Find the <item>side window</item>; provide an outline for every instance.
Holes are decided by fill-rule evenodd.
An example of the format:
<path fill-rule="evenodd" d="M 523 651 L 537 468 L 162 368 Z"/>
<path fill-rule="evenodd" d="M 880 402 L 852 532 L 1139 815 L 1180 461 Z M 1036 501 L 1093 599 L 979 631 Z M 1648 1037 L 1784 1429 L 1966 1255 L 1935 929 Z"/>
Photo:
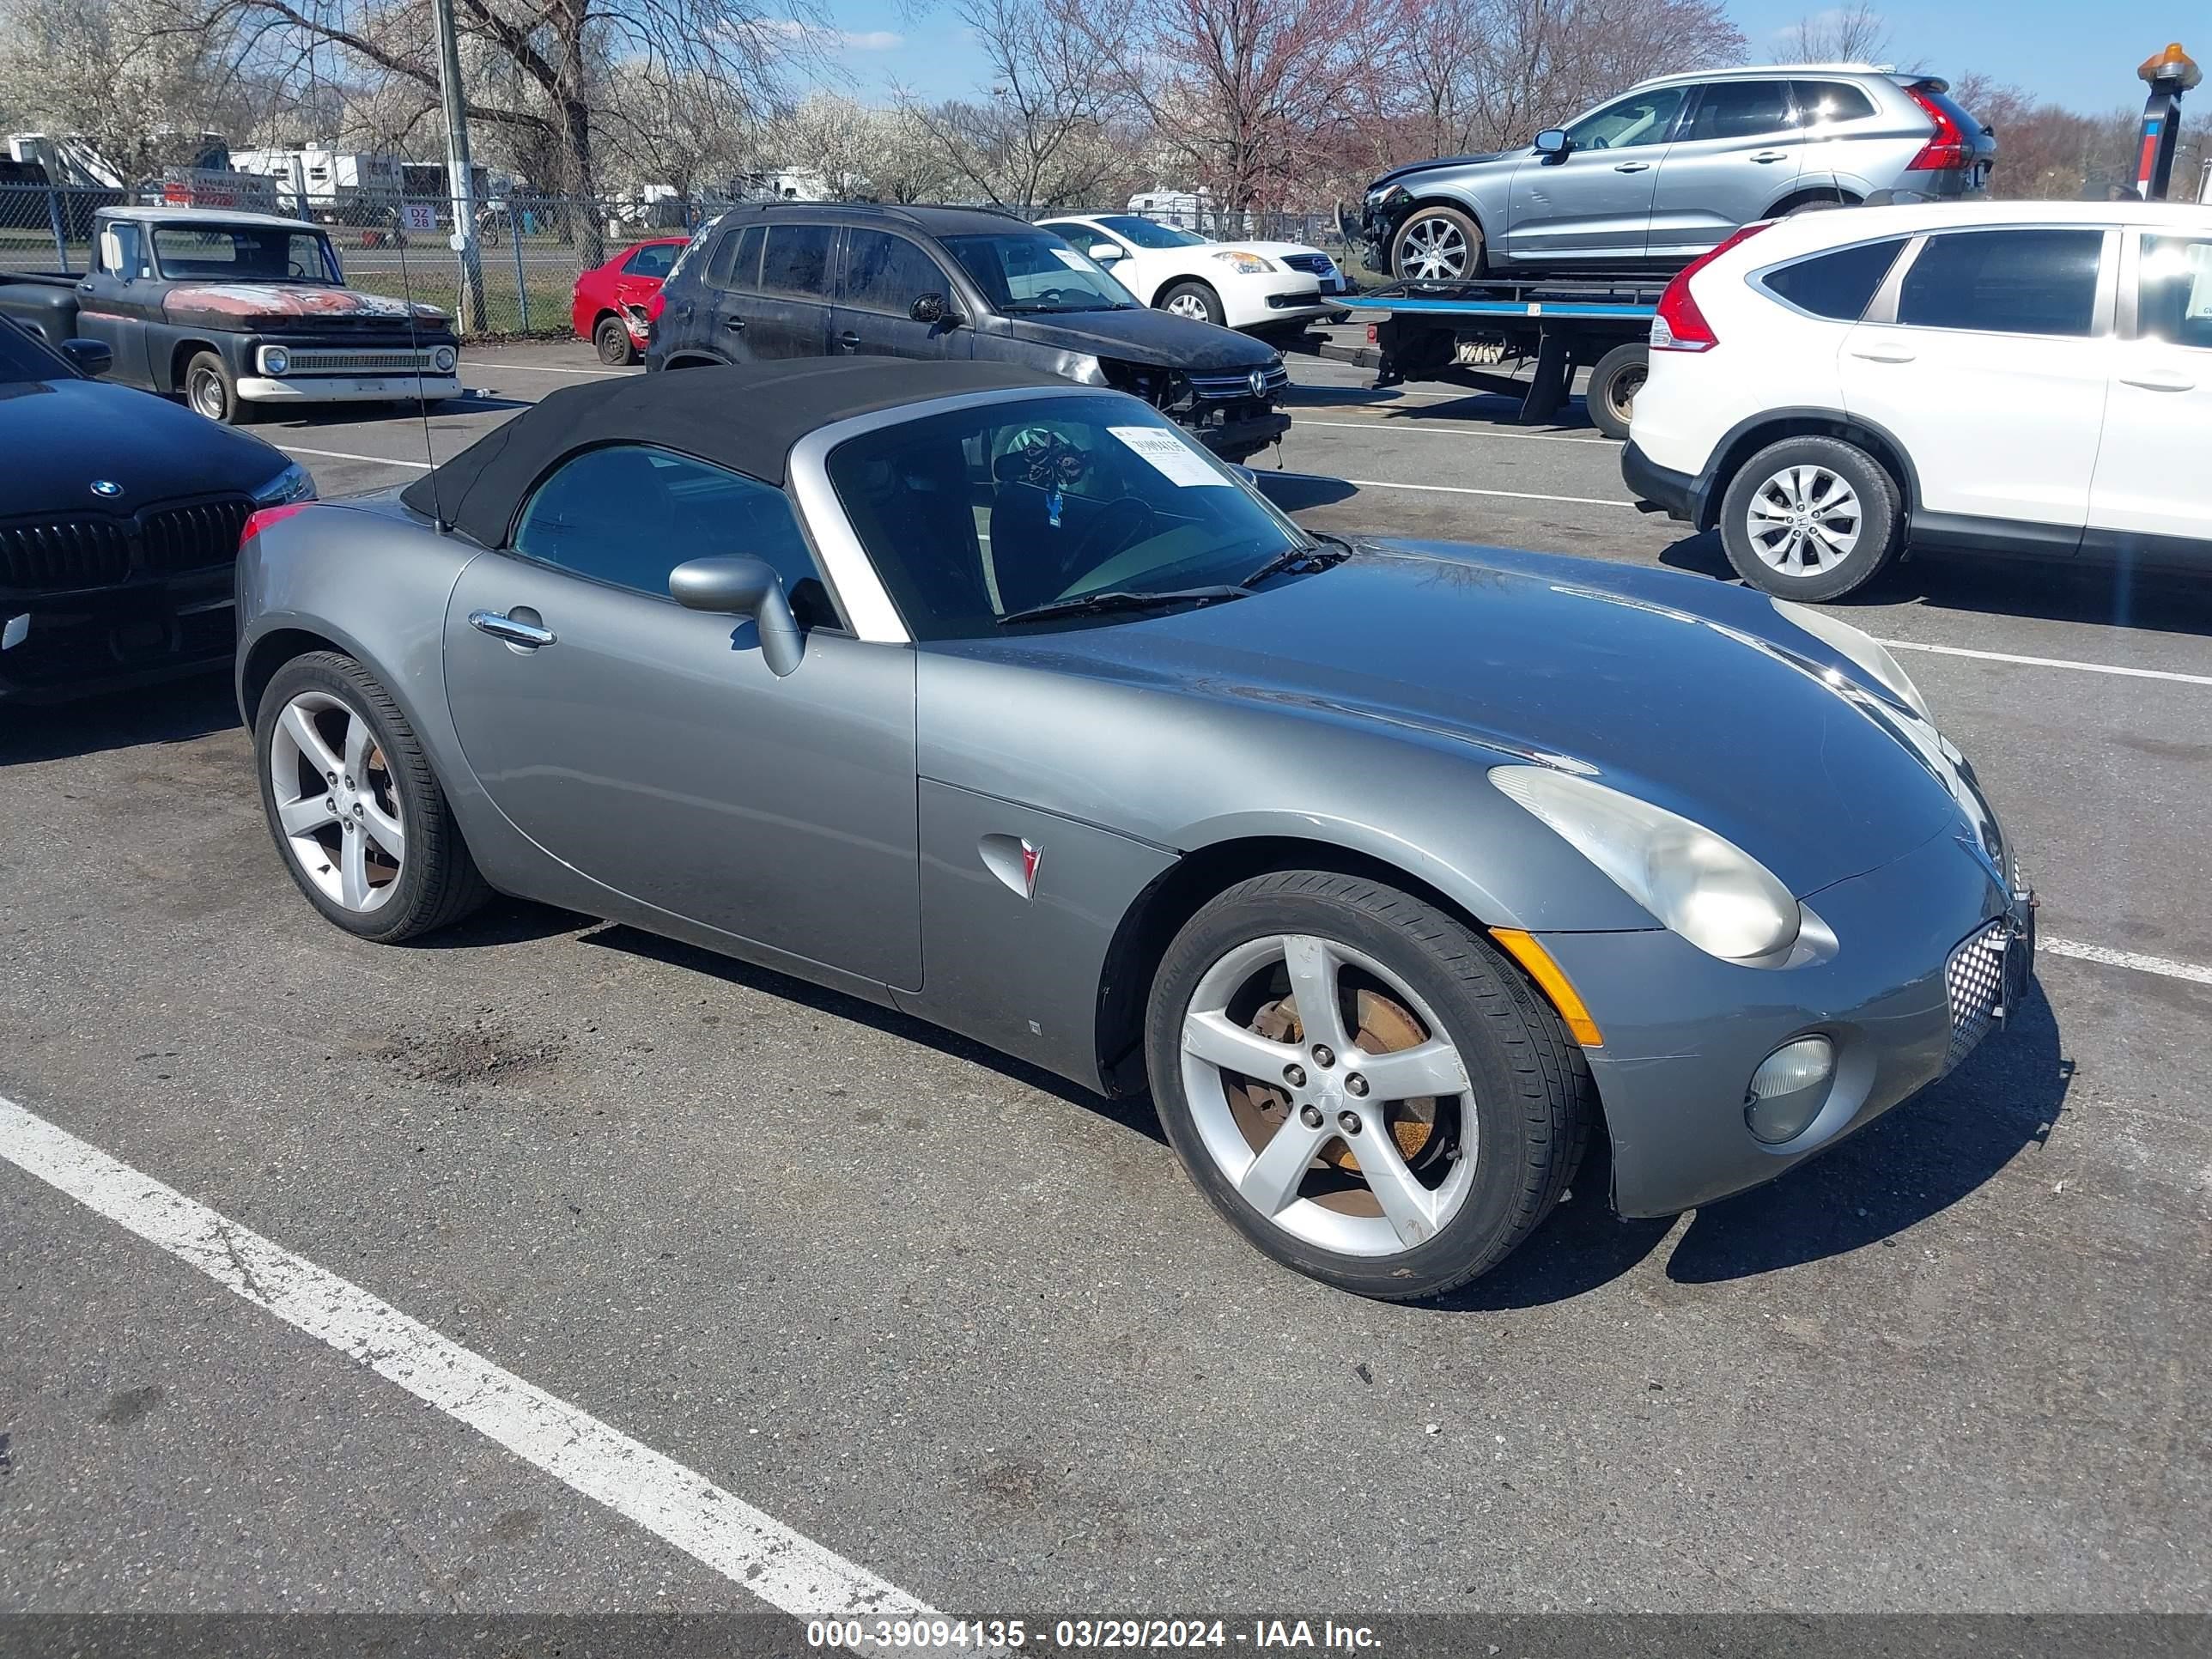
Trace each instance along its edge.
<path fill-rule="evenodd" d="M 1607 149 L 1639 147 L 1666 143 L 1688 92 L 1686 88 L 1674 85 L 1631 94 L 1585 117 L 1566 131 L 1571 144 L 1576 149 Z"/>
<path fill-rule="evenodd" d="M 2212 349 L 2212 240 L 2147 235 L 2143 241 L 2138 302 L 2139 329 L 2142 336 L 2186 347 Z"/>
<path fill-rule="evenodd" d="M 670 244 L 658 244 L 638 248 L 626 261 L 623 268 L 623 274 L 648 277 L 666 278 L 679 247 Z"/>
<path fill-rule="evenodd" d="M 826 225 L 777 223 L 769 227 L 758 286 L 764 291 L 814 299 L 827 298 L 829 257 L 835 228 Z"/>
<path fill-rule="evenodd" d="M 562 462 L 532 493 L 512 539 L 514 551 L 579 575 L 666 599 L 670 571 L 686 559 L 715 554 L 750 554 L 775 568 L 803 626 L 840 626 L 805 539 L 781 490 L 726 470 L 646 446 L 617 445 L 592 449 Z"/>
<path fill-rule="evenodd" d="M 949 295 L 949 287 L 939 267 L 921 248 L 901 237 L 872 230 L 856 229 L 848 232 L 842 299 L 851 305 L 902 315 L 908 314 L 915 300 L 924 294 Z"/>
<path fill-rule="evenodd" d="M 110 224 L 104 229 L 100 239 L 101 270 L 103 274 L 125 278 L 135 278 L 143 274 L 140 253 L 139 227 L 134 223 L 117 222 Z"/>
<path fill-rule="evenodd" d="M 707 269 L 705 279 L 709 285 L 720 289 L 749 289 L 757 287 L 764 229 L 757 224 L 738 231 L 733 230 L 723 235 Z"/>
<path fill-rule="evenodd" d="M 1836 250 L 1771 270 L 1761 280 L 1766 288 L 1783 300 L 1816 316 L 1849 322 L 1857 322 L 1909 240 L 1900 237 Z"/>
<path fill-rule="evenodd" d="M 1930 237 L 1901 283 L 1897 321 L 1903 325 L 2052 336 L 2086 336 L 2091 333 L 2104 233 L 2100 229 L 2041 228 L 1946 233 Z"/>
<path fill-rule="evenodd" d="M 1800 125 L 1818 126 L 1862 118 L 1876 113 L 1874 105 L 1863 90 L 1848 83 L 1799 82 L 1793 84 Z"/>
<path fill-rule="evenodd" d="M 1784 134 L 1792 130 L 1794 116 L 1789 82 L 1782 81 L 1727 80 L 1705 84 L 1685 140 L 1729 139 Z"/>

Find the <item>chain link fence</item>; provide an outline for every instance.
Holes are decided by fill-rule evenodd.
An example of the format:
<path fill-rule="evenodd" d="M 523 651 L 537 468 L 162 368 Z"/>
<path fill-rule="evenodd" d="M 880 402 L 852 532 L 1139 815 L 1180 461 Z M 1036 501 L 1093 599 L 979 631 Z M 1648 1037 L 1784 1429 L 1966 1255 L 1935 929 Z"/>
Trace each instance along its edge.
<path fill-rule="evenodd" d="M 471 337 L 568 335 L 575 278 L 641 240 L 688 235 L 734 204 L 725 201 L 588 202 L 566 197 L 495 196 L 476 208 L 476 278 L 473 283 L 453 246 L 453 204 L 445 197 L 368 191 L 310 198 L 302 213 L 295 191 L 280 179 L 233 179 L 210 186 L 204 174 L 190 186 L 152 185 L 133 191 L 0 183 L 0 272 L 42 271 L 82 276 L 94 266 L 94 218 L 101 207 L 137 203 L 277 213 L 324 227 L 350 286 L 440 307 Z M 1215 238 L 1297 241 L 1335 252 L 1341 241 L 1328 213 L 1231 213 L 1205 210 L 1152 211 L 1146 216 Z M 1084 216 L 1131 211 L 1110 206 Z M 477 303 L 464 303 L 472 288 Z"/>

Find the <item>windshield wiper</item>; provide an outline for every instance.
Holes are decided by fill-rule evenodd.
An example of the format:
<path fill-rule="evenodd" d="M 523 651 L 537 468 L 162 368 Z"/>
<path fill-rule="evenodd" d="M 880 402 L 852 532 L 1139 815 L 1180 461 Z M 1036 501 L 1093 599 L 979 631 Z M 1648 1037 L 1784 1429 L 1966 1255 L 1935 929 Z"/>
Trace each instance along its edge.
<path fill-rule="evenodd" d="M 1065 598 L 1009 613 L 996 619 L 1000 627 L 1059 617 L 1160 608 L 1178 604 L 1204 605 L 1250 597 L 1246 586 L 1217 584 L 1190 588 L 1155 592 L 1108 590 Z"/>
<path fill-rule="evenodd" d="M 1304 568 L 1314 571 L 1328 568 L 1351 556 L 1355 550 L 1351 542 L 1328 532 L 1304 531 L 1312 542 L 1328 545 L 1295 546 L 1283 550 L 1243 579 L 1242 586 L 1249 589 L 1273 575 Z"/>

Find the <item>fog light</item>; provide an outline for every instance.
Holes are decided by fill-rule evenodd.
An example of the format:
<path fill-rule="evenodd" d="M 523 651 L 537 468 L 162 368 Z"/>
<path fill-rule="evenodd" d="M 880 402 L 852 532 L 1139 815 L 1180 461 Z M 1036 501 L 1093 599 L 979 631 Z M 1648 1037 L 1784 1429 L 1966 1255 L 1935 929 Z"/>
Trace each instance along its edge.
<path fill-rule="evenodd" d="M 280 377 L 287 374 L 289 367 L 289 351 L 281 346 L 264 346 L 260 350 L 260 366 L 266 374 Z"/>
<path fill-rule="evenodd" d="M 1746 1121 L 1752 1133 L 1763 1143 L 1778 1144 L 1795 1139 L 1810 1125 L 1826 1101 L 1834 1073 L 1834 1048 L 1827 1037 L 1816 1036 L 1793 1040 L 1771 1053 L 1753 1073 L 1747 1092 Z"/>
<path fill-rule="evenodd" d="M 433 366 L 439 374 L 448 374 L 454 370 L 457 362 L 457 356 L 453 348 L 441 346 L 435 349 L 433 354 Z"/>

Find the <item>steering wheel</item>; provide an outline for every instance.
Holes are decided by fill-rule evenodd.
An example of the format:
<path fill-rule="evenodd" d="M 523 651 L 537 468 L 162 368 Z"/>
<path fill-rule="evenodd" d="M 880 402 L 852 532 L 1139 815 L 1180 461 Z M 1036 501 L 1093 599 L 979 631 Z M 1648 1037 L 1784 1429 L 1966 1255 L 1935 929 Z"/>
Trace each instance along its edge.
<path fill-rule="evenodd" d="M 1151 505 L 1137 496 L 1122 496 L 1103 506 L 1064 563 L 1068 570 L 1088 574 L 1151 532 L 1155 514 Z"/>

